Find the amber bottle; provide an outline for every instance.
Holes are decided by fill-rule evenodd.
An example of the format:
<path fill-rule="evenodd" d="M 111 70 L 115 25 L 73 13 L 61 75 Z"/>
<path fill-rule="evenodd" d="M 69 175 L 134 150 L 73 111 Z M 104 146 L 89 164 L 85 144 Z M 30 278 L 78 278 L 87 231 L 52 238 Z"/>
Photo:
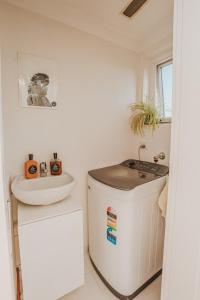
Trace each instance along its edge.
<path fill-rule="evenodd" d="M 53 153 L 54 158 L 50 161 L 50 167 L 51 175 L 61 175 L 62 173 L 62 161 L 58 159 L 57 153 Z"/>
<path fill-rule="evenodd" d="M 24 174 L 26 179 L 30 179 L 37 178 L 38 176 L 38 162 L 34 160 L 33 159 L 33 154 L 29 154 L 29 160 L 25 162 L 24 167 Z"/>

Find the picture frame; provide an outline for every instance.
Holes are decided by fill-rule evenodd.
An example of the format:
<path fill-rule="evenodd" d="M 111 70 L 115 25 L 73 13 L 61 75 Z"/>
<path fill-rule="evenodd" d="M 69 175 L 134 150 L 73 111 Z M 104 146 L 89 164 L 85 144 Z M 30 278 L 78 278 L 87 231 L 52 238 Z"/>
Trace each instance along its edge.
<path fill-rule="evenodd" d="M 57 108 L 58 104 L 57 97 L 57 67 L 55 62 L 51 60 L 29 54 L 22 53 L 18 53 L 19 82 L 19 98 L 20 106 L 23 107 L 33 108 L 34 107 L 46 109 L 53 109 Z"/>

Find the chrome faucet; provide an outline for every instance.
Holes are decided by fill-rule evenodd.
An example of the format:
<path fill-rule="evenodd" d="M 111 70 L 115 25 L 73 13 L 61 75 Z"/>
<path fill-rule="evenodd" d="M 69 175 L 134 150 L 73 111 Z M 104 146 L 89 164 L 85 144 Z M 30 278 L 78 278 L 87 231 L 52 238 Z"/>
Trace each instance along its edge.
<path fill-rule="evenodd" d="M 41 162 L 40 165 L 40 177 L 46 177 L 47 175 L 47 166 L 46 162 Z"/>
<path fill-rule="evenodd" d="M 141 144 L 138 148 L 138 154 L 139 162 L 141 160 L 141 156 L 140 153 L 141 149 L 146 149 L 146 145 L 145 144 Z"/>
<path fill-rule="evenodd" d="M 153 157 L 155 163 L 158 163 L 159 159 L 162 160 L 164 160 L 166 156 L 164 152 L 160 152 L 159 154 Z"/>

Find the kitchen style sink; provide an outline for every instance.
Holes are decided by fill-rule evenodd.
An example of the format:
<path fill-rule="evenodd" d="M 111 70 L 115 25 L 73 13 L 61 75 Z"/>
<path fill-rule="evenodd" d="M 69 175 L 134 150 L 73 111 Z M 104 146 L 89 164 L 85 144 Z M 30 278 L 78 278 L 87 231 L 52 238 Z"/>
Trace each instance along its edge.
<path fill-rule="evenodd" d="M 11 189 L 16 199 L 17 199 L 26 204 L 33 205 L 47 205 L 55 203 L 64 199 L 69 196 L 75 184 L 75 180 L 71 175 L 67 173 L 63 173 L 62 175 L 56 176 L 39 177 L 34 179 L 26 179 L 22 176 L 16 176 L 11 185 Z"/>

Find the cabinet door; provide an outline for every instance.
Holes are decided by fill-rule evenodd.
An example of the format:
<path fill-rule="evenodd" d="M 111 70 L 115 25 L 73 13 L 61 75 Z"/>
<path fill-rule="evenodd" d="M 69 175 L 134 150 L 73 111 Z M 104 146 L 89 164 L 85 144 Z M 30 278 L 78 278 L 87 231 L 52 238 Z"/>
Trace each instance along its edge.
<path fill-rule="evenodd" d="M 70 214 L 58 216 L 24 225 L 19 227 L 19 238 L 22 273 L 23 288 L 24 300 L 56 300 L 84 283 L 84 270 L 83 247 L 83 222 L 82 211 L 80 210 Z"/>

